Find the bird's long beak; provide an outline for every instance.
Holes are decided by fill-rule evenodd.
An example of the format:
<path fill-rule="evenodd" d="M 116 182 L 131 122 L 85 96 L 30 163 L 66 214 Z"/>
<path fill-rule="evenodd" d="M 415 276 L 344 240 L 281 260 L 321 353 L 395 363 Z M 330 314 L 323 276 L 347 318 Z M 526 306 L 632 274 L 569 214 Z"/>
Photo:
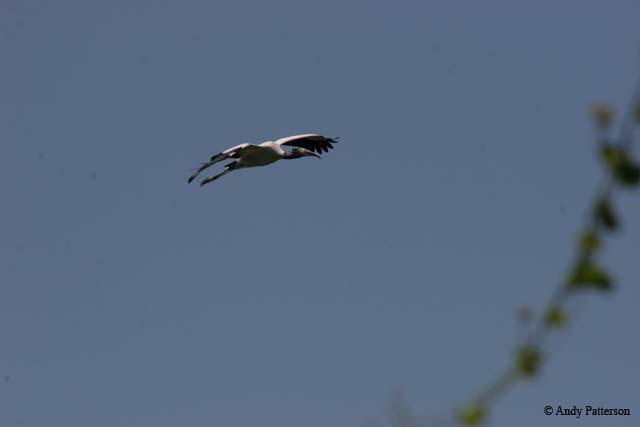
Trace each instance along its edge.
<path fill-rule="evenodd" d="M 321 159 L 321 156 L 318 154 L 314 152 L 310 151 L 309 151 L 305 154 L 308 156 L 313 156 L 319 159 Z"/>

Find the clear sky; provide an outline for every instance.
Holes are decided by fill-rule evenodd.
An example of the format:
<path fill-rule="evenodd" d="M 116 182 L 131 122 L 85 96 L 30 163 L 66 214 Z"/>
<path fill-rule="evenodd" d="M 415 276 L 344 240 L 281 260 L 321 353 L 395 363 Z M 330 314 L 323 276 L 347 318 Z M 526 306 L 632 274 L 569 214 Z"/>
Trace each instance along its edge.
<path fill-rule="evenodd" d="M 542 308 L 571 260 L 573 240 L 601 171 L 593 151 L 593 127 L 586 110 L 594 100 L 608 100 L 619 111 L 625 108 L 640 68 L 639 1 L 259 1 L 3 0 L 0 7 L 0 421 L 2 427 L 359 426 L 368 418 L 381 418 L 393 387 L 401 386 L 415 414 L 440 414 L 468 398 L 508 363 L 519 332 L 514 313 L 521 304 Z M 623 194 L 618 201 L 625 231 L 607 242 L 604 263 L 618 279 L 618 291 L 608 296 L 589 295 L 580 301 L 577 320 L 559 342 L 541 377 L 498 402 L 493 426 L 632 426 L 640 421 L 639 315 L 640 199 L 637 192 Z M 203 188 L 185 183 L 190 170 L 211 155 L 233 145 L 310 132 L 342 137 L 335 149 L 320 160 L 308 158 L 233 173 Z M 546 404 L 629 407 L 634 415 L 616 419 L 544 417 Z"/>

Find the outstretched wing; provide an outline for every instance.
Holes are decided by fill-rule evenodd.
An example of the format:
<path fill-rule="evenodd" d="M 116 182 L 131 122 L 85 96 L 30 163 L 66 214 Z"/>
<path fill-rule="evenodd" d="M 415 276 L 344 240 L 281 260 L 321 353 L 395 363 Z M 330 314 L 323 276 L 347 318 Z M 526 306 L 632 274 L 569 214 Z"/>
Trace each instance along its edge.
<path fill-rule="evenodd" d="M 332 144 L 337 143 L 338 137 L 334 138 L 330 138 L 315 134 L 302 134 L 279 139 L 274 142 L 277 144 L 304 148 L 322 155 L 323 152 L 328 152 L 329 149 L 334 149 Z"/>
<path fill-rule="evenodd" d="M 203 164 L 188 178 L 188 183 L 190 183 L 202 172 L 214 164 L 225 160 L 229 158 L 239 158 L 242 154 L 245 149 L 249 147 L 255 147 L 254 145 L 245 143 L 233 147 L 212 156 L 209 161 Z"/>

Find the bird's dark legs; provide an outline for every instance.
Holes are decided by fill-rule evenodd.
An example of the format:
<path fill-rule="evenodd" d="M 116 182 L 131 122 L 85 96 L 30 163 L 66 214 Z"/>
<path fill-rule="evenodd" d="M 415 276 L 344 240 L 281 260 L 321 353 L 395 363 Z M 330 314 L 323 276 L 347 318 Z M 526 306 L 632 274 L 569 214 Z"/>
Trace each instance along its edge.
<path fill-rule="evenodd" d="M 205 163 L 192 174 L 188 179 L 188 183 L 190 183 L 204 170 L 210 166 L 211 166 L 212 163 L 210 162 L 206 162 L 208 163 Z"/>
<path fill-rule="evenodd" d="M 234 161 L 234 162 L 227 164 L 224 170 L 217 174 L 212 176 L 207 177 L 203 179 L 200 185 L 203 186 L 213 181 L 234 170 L 242 168 L 243 167 L 239 165 L 237 161 Z"/>
<path fill-rule="evenodd" d="M 227 158 L 227 154 L 226 156 L 225 153 L 219 153 L 211 157 L 210 161 L 204 163 L 198 168 L 194 172 L 188 179 L 188 183 L 190 183 L 202 172 L 214 164 L 218 162 Z"/>
<path fill-rule="evenodd" d="M 201 182 L 200 186 L 204 186 L 204 185 L 213 181 L 217 179 L 231 171 L 231 169 L 227 168 L 226 167 L 223 171 L 215 175 L 204 178 Z"/>

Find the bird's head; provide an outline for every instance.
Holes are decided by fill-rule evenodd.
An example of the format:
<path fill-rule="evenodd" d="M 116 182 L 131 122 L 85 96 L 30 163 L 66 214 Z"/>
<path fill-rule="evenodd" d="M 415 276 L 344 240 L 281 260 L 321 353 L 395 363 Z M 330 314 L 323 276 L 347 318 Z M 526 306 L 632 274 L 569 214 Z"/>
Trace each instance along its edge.
<path fill-rule="evenodd" d="M 322 157 L 321 156 L 314 152 L 306 149 L 297 147 L 292 150 L 286 156 L 286 158 L 290 159 L 294 159 L 299 158 L 306 156 L 313 156 L 320 159 Z"/>

